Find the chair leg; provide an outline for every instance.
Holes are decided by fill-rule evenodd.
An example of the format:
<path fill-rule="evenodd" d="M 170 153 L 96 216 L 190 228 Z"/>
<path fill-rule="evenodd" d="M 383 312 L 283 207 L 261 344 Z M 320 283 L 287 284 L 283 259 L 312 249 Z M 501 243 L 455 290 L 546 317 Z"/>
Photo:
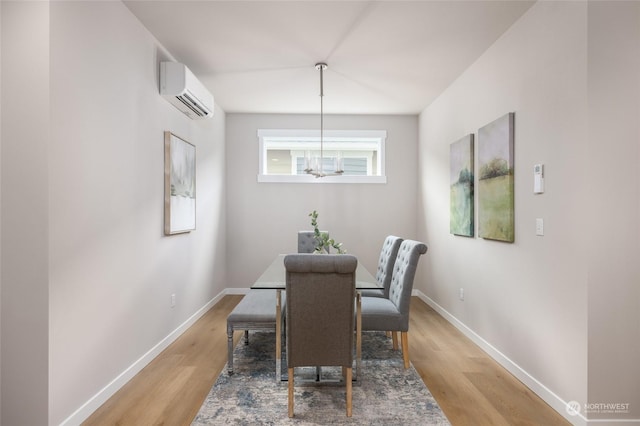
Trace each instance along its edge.
<path fill-rule="evenodd" d="M 233 333 L 234 333 L 233 329 L 230 325 L 227 329 L 227 333 L 228 339 L 227 337 L 228 351 L 228 365 L 227 363 L 228 370 L 228 374 L 231 375 L 233 374 Z"/>
<path fill-rule="evenodd" d="M 281 356 L 282 346 L 281 342 L 282 324 L 281 297 L 281 290 L 277 290 L 276 295 L 276 311 L 275 315 L 276 321 L 275 328 L 276 326 L 276 383 L 280 382 L 282 378 L 281 375 Z"/>
<path fill-rule="evenodd" d="M 361 370 L 362 350 L 362 315 L 361 298 L 362 300 L 361 292 L 357 292 L 356 297 L 356 369 L 355 376 L 357 380 Z"/>
<path fill-rule="evenodd" d="M 409 360 L 408 336 L 408 332 L 401 332 L 402 354 L 403 354 L 404 366 L 405 369 L 409 368 L 410 363 Z"/>
<path fill-rule="evenodd" d="M 347 417 L 352 417 L 352 368 L 348 367 L 346 370 L 346 413 Z"/>
<path fill-rule="evenodd" d="M 294 417 L 294 368 L 288 368 L 288 415 L 290 418 Z"/>
<path fill-rule="evenodd" d="M 393 350 L 398 350 L 398 345 L 397 332 L 393 331 L 391 332 L 393 345 Z"/>

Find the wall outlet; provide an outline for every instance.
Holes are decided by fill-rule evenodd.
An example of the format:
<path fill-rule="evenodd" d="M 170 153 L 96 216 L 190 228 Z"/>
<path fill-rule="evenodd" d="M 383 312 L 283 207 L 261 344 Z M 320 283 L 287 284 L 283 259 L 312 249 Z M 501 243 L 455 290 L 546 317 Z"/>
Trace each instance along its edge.
<path fill-rule="evenodd" d="M 459 290 L 459 298 L 462 302 L 464 299 L 464 290 L 465 289 L 461 288 Z"/>
<path fill-rule="evenodd" d="M 176 303 L 176 296 L 175 294 L 171 294 L 171 308 L 175 307 Z"/>

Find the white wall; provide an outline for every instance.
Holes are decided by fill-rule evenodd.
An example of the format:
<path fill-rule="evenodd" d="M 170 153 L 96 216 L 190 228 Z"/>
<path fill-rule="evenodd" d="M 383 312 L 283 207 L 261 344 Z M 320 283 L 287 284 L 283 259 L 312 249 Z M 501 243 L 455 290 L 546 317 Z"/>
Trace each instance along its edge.
<path fill-rule="evenodd" d="M 51 239 L 51 320 L 50 373 L 51 423 L 58 423 L 129 367 L 222 291 L 225 286 L 225 217 L 224 212 L 225 182 L 224 113 L 218 108 L 214 120 L 192 121 L 158 95 L 158 63 L 168 57 L 122 3 L 106 2 L 52 3 L 51 30 L 52 131 L 51 170 L 49 178 Z M 197 146 L 197 229 L 193 233 L 167 237 L 163 236 L 163 132 L 168 129 Z M 170 308 L 170 296 L 176 293 L 176 308 Z"/>
<path fill-rule="evenodd" d="M 610 402 L 630 405 L 628 414 L 613 416 L 608 413 L 591 413 L 594 418 L 623 418 L 640 420 L 640 290 L 640 144 L 640 2 L 589 2 L 588 58 L 589 138 L 587 146 L 589 153 L 587 172 L 585 178 L 592 197 L 584 209 L 589 218 L 589 265 L 588 269 L 589 389 L 588 401 L 593 404 Z"/>
<path fill-rule="evenodd" d="M 48 190 L 47 186 L 49 141 L 49 47 L 48 42 L 49 20 L 49 2 L 1 2 L 2 12 L 2 138 L 1 191 L 2 195 L 1 284 L 1 365 L 2 425 L 41 425 L 47 423 L 48 385 L 48 254 Z"/>
<path fill-rule="evenodd" d="M 2 2 L 2 10 L 2 232 L 2 425 L 79 423 L 202 312 L 225 289 L 225 114 L 217 107 L 214 119 L 193 122 L 158 95 L 158 61 L 170 58 L 121 2 Z M 163 131 L 170 130 L 197 146 L 197 230 L 189 234 L 167 237 L 163 236 Z M 170 295 L 176 293 L 176 308 L 170 308 Z"/>
<path fill-rule="evenodd" d="M 419 228 L 421 237 L 431 245 L 420 289 L 456 322 L 473 336 L 561 413 L 566 414 L 564 401 L 587 401 L 587 277 L 589 257 L 589 207 L 597 202 L 584 183 L 589 159 L 587 129 L 587 6 L 585 2 L 538 2 L 434 102 L 420 115 L 420 203 Z M 449 145 L 508 112 L 515 112 L 515 242 L 511 244 L 474 238 L 457 237 L 449 234 Z M 533 166 L 544 162 L 546 192 L 540 195 L 533 195 Z M 544 218 L 544 237 L 535 235 L 535 218 Z M 464 302 L 458 299 L 459 288 L 464 288 Z"/>
<path fill-rule="evenodd" d="M 297 231 L 311 229 L 309 213 L 315 209 L 319 212 L 318 225 L 344 246 L 348 252 L 357 256 L 369 270 L 375 270 L 383 239 L 390 234 L 416 239 L 417 141 L 417 116 L 325 116 L 325 129 L 387 130 L 386 159 L 387 184 L 304 184 L 258 183 L 258 129 L 318 129 L 319 115 L 275 115 L 227 114 L 227 153 L 228 287 L 248 288 L 277 254 L 297 252 Z"/>

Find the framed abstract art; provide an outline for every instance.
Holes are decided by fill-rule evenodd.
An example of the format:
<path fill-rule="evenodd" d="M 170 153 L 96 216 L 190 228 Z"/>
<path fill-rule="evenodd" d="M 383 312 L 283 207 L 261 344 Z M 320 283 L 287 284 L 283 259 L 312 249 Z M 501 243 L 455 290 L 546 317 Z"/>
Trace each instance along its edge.
<path fill-rule="evenodd" d="M 470 134 L 455 142 L 450 145 L 450 233 L 456 235 L 474 237 L 474 134 Z"/>
<path fill-rule="evenodd" d="M 196 224 L 196 147 L 170 132 L 164 131 L 164 140 L 165 165 L 164 174 L 164 229 L 165 235 L 170 235 L 188 232 L 195 230 Z"/>
<path fill-rule="evenodd" d="M 509 113 L 479 129 L 478 134 L 478 160 L 479 164 L 478 179 L 478 210 L 479 234 L 480 238 L 509 242 L 514 242 L 514 123 L 515 113 Z"/>

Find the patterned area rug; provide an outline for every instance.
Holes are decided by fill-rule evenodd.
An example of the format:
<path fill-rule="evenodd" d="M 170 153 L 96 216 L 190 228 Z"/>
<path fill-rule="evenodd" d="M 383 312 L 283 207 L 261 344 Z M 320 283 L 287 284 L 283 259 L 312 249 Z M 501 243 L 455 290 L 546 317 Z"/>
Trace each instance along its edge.
<path fill-rule="evenodd" d="M 278 425 L 282 424 L 313 425 L 449 425 L 448 420 L 413 367 L 404 370 L 401 352 L 392 350 L 391 341 L 384 333 L 368 332 L 363 334 L 361 371 L 358 380 L 354 382 L 352 399 L 353 413 L 351 418 L 346 417 L 345 384 L 332 385 L 304 384 L 305 374 L 315 374 L 315 369 L 296 371 L 294 402 L 295 418 L 289 418 L 287 408 L 287 382 L 275 383 L 275 334 L 271 332 L 251 332 L 248 347 L 242 340 L 234 350 L 234 374 L 229 376 L 225 367 L 204 402 L 193 422 L 192 426 L 230 424 L 243 425 Z M 340 372 L 323 368 L 323 378 L 328 378 Z M 286 363 L 281 370 L 286 376 Z"/>

